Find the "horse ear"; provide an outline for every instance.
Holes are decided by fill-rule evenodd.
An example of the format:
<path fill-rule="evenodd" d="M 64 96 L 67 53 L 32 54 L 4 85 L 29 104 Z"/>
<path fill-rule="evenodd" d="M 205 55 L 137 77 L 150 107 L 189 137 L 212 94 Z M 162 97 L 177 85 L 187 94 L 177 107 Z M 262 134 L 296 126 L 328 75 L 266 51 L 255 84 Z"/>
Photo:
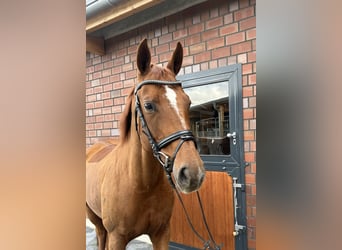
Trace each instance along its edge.
<path fill-rule="evenodd" d="M 147 40 L 145 37 L 144 41 L 143 39 L 139 45 L 137 52 L 137 66 L 139 70 L 142 75 L 146 74 L 149 70 L 150 69 L 151 57 L 150 51 L 147 44 Z"/>
<path fill-rule="evenodd" d="M 132 101 L 134 89 L 133 87 L 127 98 L 125 107 L 120 119 L 120 135 L 121 141 L 125 141 L 127 138 L 130 131 L 131 124 L 132 120 L 132 110 L 131 112 Z"/>
<path fill-rule="evenodd" d="M 182 46 L 180 42 L 179 41 L 170 61 L 168 62 L 167 67 L 168 68 L 176 75 L 177 75 L 182 65 L 183 57 L 183 50 Z"/>

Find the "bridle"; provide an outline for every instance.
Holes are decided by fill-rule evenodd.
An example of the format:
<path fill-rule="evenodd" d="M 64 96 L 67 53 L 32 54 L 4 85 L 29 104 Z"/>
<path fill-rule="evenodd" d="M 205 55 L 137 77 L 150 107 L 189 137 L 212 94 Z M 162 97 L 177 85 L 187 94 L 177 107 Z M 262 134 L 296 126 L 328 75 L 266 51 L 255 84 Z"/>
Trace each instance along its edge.
<path fill-rule="evenodd" d="M 138 92 L 144 85 L 149 85 L 153 84 L 158 85 L 176 85 L 181 86 L 181 82 L 177 81 L 172 82 L 168 81 L 154 80 L 146 80 L 139 83 L 136 87 L 134 92 L 135 98 L 135 125 L 136 131 L 139 137 L 137 118 L 138 115 L 141 123 L 143 133 L 147 136 L 153 152 L 154 157 L 159 161 L 165 171 L 170 184 L 175 190 L 178 197 L 185 213 L 189 225 L 195 234 L 203 243 L 205 249 L 216 250 L 220 250 L 221 246 L 217 245 L 213 238 L 208 226 L 204 213 L 202 202 L 199 195 L 198 191 L 196 191 L 197 197 L 200 205 L 202 217 L 203 220 L 210 239 L 206 241 L 195 229 L 188 214 L 183 201 L 177 189 L 176 188 L 171 176 L 173 168 L 174 161 L 178 152 L 185 141 L 193 141 L 197 149 L 197 145 L 195 139 L 191 130 L 182 130 L 175 132 L 158 142 L 154 139 L 145 119 L 141 107 Z M 172 156 L 170 156 L 161 151 L 161 149 L 167 147 L 168 145 L 176 140 L 180 140 Z"/>
<path fill-rule="evenodd" d="M 145 119 L 141 107 L 138 92 L 144 85 L 152 85 L 150 84 L 159 85 L 176 85 L 181 86 L 181 82 L 177 81 L 172 82 L 168 81 L 154 80 L 146 80 L 139 83 L 136 87 L 134 92 L 135 98 L 135 122 L 136 130 L 139 136 L 138 130 L 137 115 L 138 115 L 141 122 L 142 130 L 147 137 L 151 146 L 153 153 L 154 157 L 159 161 L 166 173 L 166 175 L 172 187 L 175 188 L 175 185 L 172 179 L 171 175 L 173 168 L 174 161 L 178 152 L 185 141 L 193 141 L 197 149 L 197 147 L 195 139 L 191 130 L 182 130 L 175 132 L 158 142 L 154 139 Z M 180 140 L 172 156 L 167 155 L 167 154 L 161 151 L 161 149 L 167 147 L 168 145 L 176 140 Z"/>

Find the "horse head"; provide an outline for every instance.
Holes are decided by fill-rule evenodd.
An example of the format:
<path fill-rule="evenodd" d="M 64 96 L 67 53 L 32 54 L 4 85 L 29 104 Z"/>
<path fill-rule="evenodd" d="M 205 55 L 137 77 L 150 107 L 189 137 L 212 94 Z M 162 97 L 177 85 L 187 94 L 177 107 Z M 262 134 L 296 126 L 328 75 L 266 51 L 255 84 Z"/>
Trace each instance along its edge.
<path fill-rule="evenodd" d="M 181 83 L 176 81 L 176 76 L 181 68 L 183 57 L 183 50 L 182 46 L 178 41 L 177 46 L 165 68 L 151 64 L 151 54 L 147 44 L 147 40 L 145 38 L 139 45 L 137 53 L 137 63 L 138 73 L 137 78 L 138 82 L 134 92 L 129 95 L 129 101 L 124 113 L 125 120 L 121 123 L 123 134 L 127 134 L 132 123 L 129 119 L 136 110 L 138 105 L 138 118 L 135 120 L 138 133 L 143 149 L 154 154 L 167 170 L 166 161 L 172 162 L 168 171 L 170 175 L 172 172 L 176 185 L 180 191 L 187 193 L 195 191 L 201 186 L 205 173 L 203 163 L 196 148 L 196 144 L 191 132 L 189 110 L 191 102 L 189 98 L 182 88 Z"/>

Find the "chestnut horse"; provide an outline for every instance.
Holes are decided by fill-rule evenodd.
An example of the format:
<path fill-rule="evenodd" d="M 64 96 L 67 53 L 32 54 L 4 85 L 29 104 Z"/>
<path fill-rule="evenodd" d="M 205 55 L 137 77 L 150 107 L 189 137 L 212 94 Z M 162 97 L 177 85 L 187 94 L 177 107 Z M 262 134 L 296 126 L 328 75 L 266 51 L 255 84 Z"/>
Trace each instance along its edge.
<path fill-rule="evenodd" d="M 181 68 L 183 57 L 183 48 L 179 42 L 165 69 L 151 63 L 151 55 L 145 38 L 140 44 L 137 51 L 137 85 L 130 91 L 120 122 L 120 139 L 117 145 L 112 141 L 104 142 L 95 144 L 87 150 L 86 191 L 86 200 L 87 216 L 96 227 L 99 250 L 108 249 L 123 250 L 129 241 L 142 234 L 149 234 L 154 250 L 167 250 L 170 236 L 170 219 L 173 209 L 174 195 L 172 185 L 185 194 L 198 190 L 203 180 L 205 173 L 203 163 L 196 148 L 194 138 L 190 130 L 189 110 L 190 100 L 183 90 L 180 82 L 176 81 L 175 77 Z"/>

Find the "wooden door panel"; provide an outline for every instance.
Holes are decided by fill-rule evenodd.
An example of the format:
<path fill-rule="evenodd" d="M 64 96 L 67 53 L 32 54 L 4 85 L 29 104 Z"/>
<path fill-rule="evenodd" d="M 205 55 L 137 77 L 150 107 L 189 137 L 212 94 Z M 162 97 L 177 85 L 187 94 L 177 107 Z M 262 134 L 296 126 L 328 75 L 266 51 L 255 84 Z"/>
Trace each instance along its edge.
<path fill-rule="evenodd" d="M 222 244 L 222 250 L 234 249 L 234 238 L 233 234 L 234 228 L 233 192 L 232 185 L 232 178 L 227 173 L 221 172 L 211 172 L 207 171 L 205 180 L 200 190 L 200 196 L 202 201 L 205 214 L 210 229 L 214 239 L 218 245 Z M 171 220 L 171 241 L 177 243 L 202 249 L 203 248 L 203 244 L 192 231 L 187 221 L 181 205 L 176 197 L 173 213 Z M 206 232 L 196 194 L 182 194 L 183 201 L 194 226 L 201 236 L 207 240 L 209 237 Z"/>

